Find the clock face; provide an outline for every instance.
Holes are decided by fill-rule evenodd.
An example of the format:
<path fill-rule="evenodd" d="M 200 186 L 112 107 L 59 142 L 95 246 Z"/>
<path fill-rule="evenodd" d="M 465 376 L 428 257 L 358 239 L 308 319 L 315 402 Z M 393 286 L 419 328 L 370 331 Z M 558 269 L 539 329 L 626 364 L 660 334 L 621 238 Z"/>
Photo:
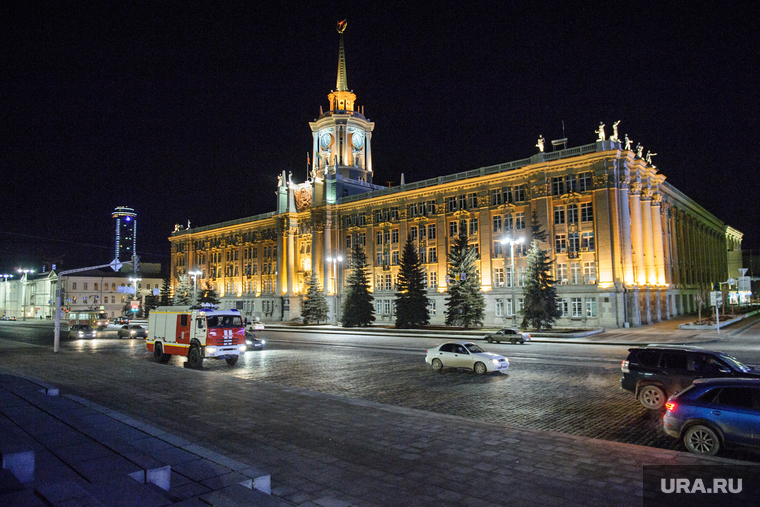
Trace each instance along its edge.
<path fill-rule="evenodd" d="M 323 150 L 329 148 L 332 143 L 332 138 L 330 134 L 328 133 L 323 133 L 320 138 L 320 144 Z"/>
<path fill-rule="evenodd" d="M 363 133 L 359 131 L 355 131 L 352 136 L 352 144 L 353 144 L 355 148 L 360 149 L 363 145 L 364 139 L 364 135 Z"/>

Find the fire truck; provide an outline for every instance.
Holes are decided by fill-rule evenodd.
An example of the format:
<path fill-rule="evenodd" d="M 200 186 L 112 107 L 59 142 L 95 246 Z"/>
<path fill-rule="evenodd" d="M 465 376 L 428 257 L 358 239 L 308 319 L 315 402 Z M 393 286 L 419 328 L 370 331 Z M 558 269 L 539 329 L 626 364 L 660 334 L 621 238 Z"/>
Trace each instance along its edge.
<path fill-rule="evenodd" d="M 152 352 L 156 361 L 160 363 L 167 363 L 172 355 L 187 356 L 188 366 L 200 369 L 204 358 L 215 359 L 224 359 L 231 366 L 236 364 L 240 355 L 246 351 L 245 332 L 243 321 L 238 310 L 219 310 L 209 307 L 175 306 L 163 306 L 150 311 L 148 326 L 147 349 Z"/>

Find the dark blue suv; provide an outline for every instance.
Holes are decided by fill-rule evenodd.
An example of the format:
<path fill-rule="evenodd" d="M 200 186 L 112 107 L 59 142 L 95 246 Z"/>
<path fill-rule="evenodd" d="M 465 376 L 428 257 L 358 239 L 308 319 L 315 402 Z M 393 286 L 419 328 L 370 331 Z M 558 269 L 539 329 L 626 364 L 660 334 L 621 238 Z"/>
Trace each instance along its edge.
<path fill-rule="evenodd" d="M 760 379 L 740 378 L 696 379 L 692 386 L 669 398 L 665 405 L 667 410 L 663 419 L 663 428 L 668 435 L 683 440 L 685 446 L 690 452 L 706 455 L 714 455 L 723 447 L 748 447 L 760 451 Z"/>

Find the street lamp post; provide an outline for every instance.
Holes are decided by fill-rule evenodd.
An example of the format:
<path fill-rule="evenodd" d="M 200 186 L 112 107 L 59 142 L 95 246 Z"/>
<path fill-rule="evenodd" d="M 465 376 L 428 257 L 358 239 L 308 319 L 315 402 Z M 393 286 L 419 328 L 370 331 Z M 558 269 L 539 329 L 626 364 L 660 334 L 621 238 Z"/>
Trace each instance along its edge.
<path fill-rule="evenodd" d="M 193 304 L 197 304 L 197 280 L 196 278 L 201 275 L 203 275 L 201 271 L 196 270 L 194 271 L 189 271 L 188 274 L 189 275 L 193 277 L 194 286 L 193 287 Z"/>
<path fill-rule="evenodd" d="M 335 298 L 335 309 L 334 313 L 335 317 L 335 322 L 337 325 L 338 319 L 338 312 L 339 308 L 338 301 L 338 290 L 337 267 L 337 263 L 343 261 L 343 257 L 339 253 L 333 257 L 327 257 L 326 260 L 333 263 L 333 284 L 332 291 Z"/>
<path fill-rule="evenodd" d="M 33 273 L 35 270 L 27 269 L 17 269 L 18 273 L 23 273 L 22 278 L 22 320 L 26 321 L 26 287 L 28 283 L 28 277 L 29 273 Z"/>
<path fill-rule="evenodd" d="M 501 245 L 510 244 L 511 271 L 510 276 L 511 276 L 512 298 L 512 309 L 513 325 L 516 325 L 516 308 L 517 304 L 516 295 L 516 288 L 515 288 L 517 279 L 515 270 L 514 247 L 515 243 L 520 244 L 524 242 L 524 238 L 506 238 L 500 240 Z"/>
<path fill-rule="evenodd" d="M 137 290 L 137 282 L 141 281 L 143 279 L 136 274 L 135 275 L 128 278 L 128 279 L 133 285 L 134 291 L 133 300 L 137 300 L 138 293 Z M 137 318 L 136 314 L 131 317 Z M 132 310 L 130 307 L 130 311 Z"/>

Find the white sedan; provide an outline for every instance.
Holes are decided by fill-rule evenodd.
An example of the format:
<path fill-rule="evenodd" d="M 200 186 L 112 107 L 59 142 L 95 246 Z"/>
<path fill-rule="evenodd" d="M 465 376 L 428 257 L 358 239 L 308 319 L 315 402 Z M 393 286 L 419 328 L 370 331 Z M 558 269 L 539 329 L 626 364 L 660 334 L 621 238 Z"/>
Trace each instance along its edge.
<path fill-rule="evenodd" d="M 509 366 L 509 362 L 507 358 L 501 355 L 487 352 L 482 349 L 476 344 L 469 342 L 448 342 L 427 351 L 426 362 L 432 366 L 433 370 L 438 371 L 445 367 L 473 369 L 477 374 L 498 371 L 502 373 L 506 373 Z"/>

